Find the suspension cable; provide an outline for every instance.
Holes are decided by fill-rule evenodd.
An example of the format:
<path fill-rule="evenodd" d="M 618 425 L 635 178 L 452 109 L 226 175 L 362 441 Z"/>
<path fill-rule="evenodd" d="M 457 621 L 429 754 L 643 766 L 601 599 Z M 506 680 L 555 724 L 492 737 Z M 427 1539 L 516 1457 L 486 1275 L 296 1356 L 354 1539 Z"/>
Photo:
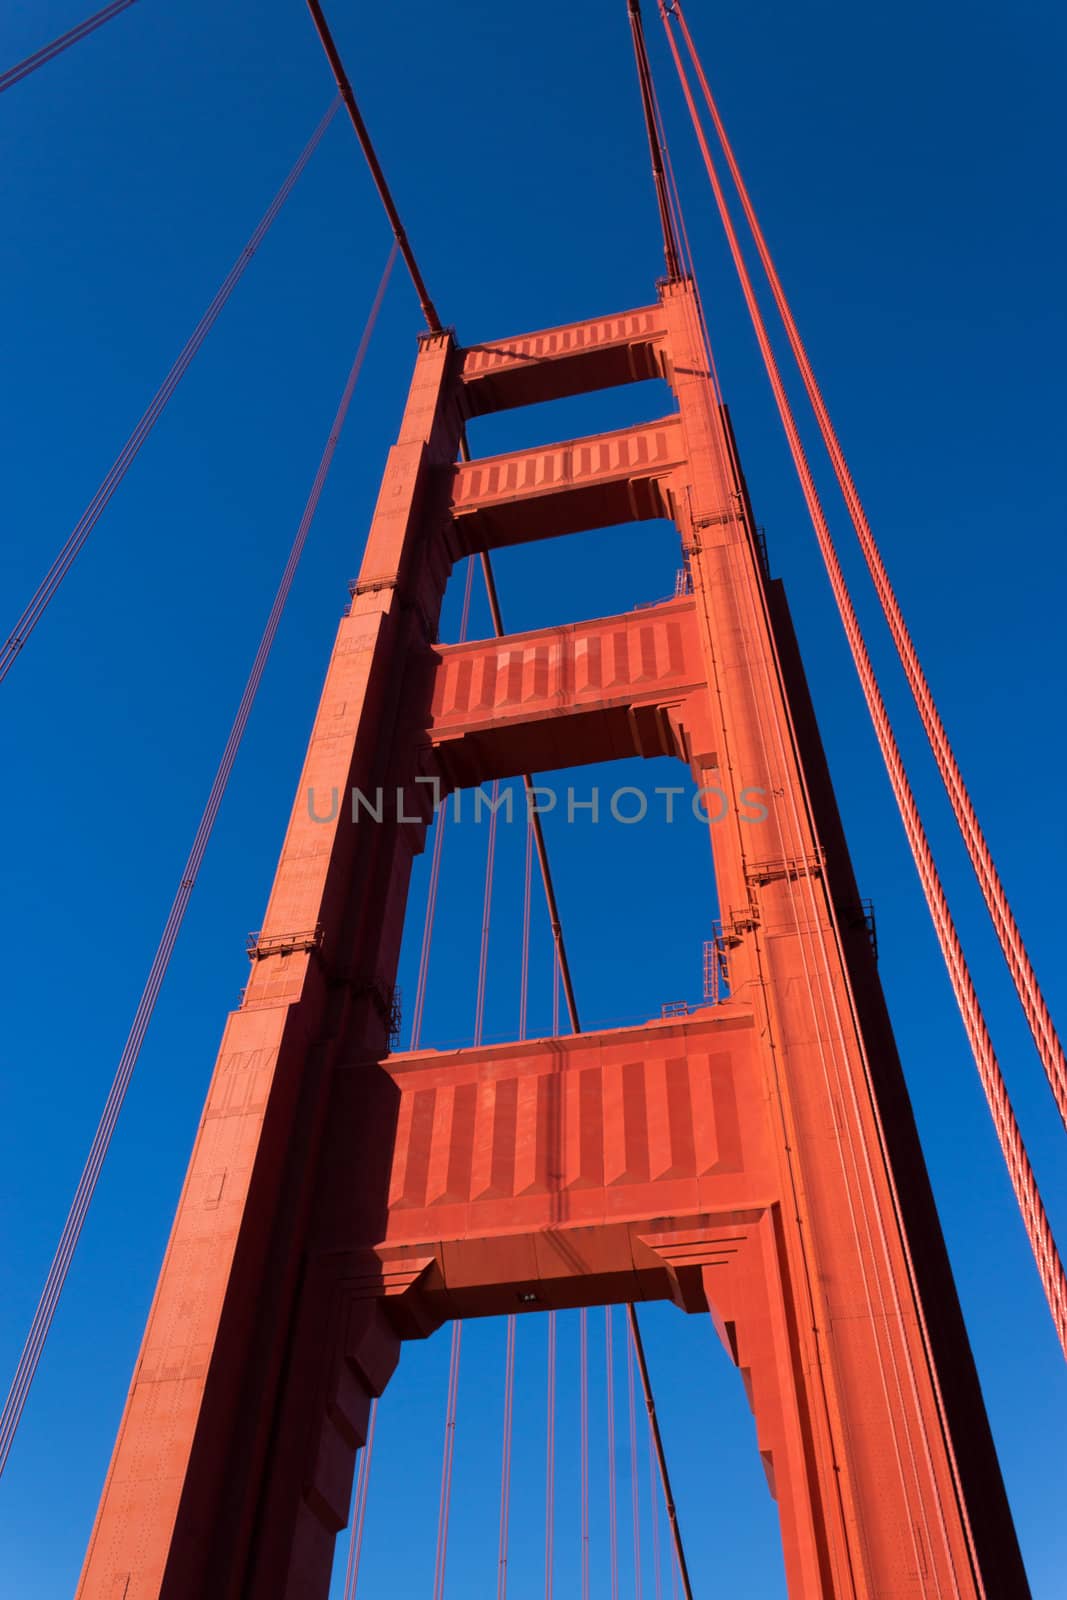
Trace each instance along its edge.
<path fill-rule="evenodd" d="M 536 802 L 535 789 L 531 774 L 523 774 L 524 789 L 546 901 L 559 971 L 572 1031 L 576 1033 L 581 1031 L 575 995 L 540 815 Z M 505 632 L 494 573 L 487 553 L 482 552 L 480 557 L 493 628 L 496 637 L 505 637 Z M 465 435 L 461 440 L 461 459 L 470 460 Z"/>
<path fill-rule="evenodd" d="M 378 1401 L 375 1397 L 371 1402 L 368 1435 L 361 1453 L 353 1509 L 349 1551 L 343 1590 L 343 1600 L 355 1600 L 357 1587 L 365 1521 L 370 1472 L 377 1417 Z"/>
<path fill-rule="evenodd" d="M 476 994 L 476 1003 L 473 1045 L 478 1047 L 483 1043 L 492 898 L 493 893 L 500 782 L 497 778 L 493 783 L 490 804 L 491 812 L 488 831 L 482 922 Z"/>
<path fill-rule="evenodd" d="M 533 837 L 532 818 L 528 815 L 525 833 L 525 847 L 523 881 L 522 941 L 521 956 L 519 1023 L 519 1039 L 524 1041 L 527 1035 L 531 920 Z"/>
<path fill-rule="evenodd" d="M 641 13 L 640 0 L 628 0 L 628 11 L 648 140 L 661 227 L 668 281 L 676 281 L 680 275 L 678 251 L 664 169 L 663 156 L 654 109 L 654 94 Z"/>
<path fill-rule="evenodd" d="M 801 376 L 902 665 L 1021 1004 L 1061 1116 L 1067 1125 L 1067 1059 L 985 836 L 930 688 L 810 361 L 679 2 L 676 0 L 668 13 L 677 19 Z"/>
<path fill-rule="evenodd" d="M 547 1313 L 547 1393 L 546 1416 L 546 1507 L 545 1530 L 545 1600 L 553 1600 L 554 1538 L 555 1524 L 554 1510 L 555 1462 L 556 1362 L 557 1350 L 557 1312 L 553 1309 Z"/>
<path fill-rule="evenodd" d="M 79 1182 L 0 1418 L 0 1475 L 3 1472 L 84 1224 L 86 1216 L 166 973 L 285 607 L 375 325 L 395 259 L 395 246 L 383 272 L 260 642 L 173 901 Z"/>
<path fill-rule="evenodd" d="M 435 819 L 435 831 L 420 953 L 420 958 L 412 1016 L 409 1050 L 413 1052 L 418 1050 L 420 1046 L 432 941 L 438 896 L 447 809 L 443 805 L 438 807 Z"/>
<path fill-rule="evenodd" d="M 581 1600 L 590 1600 L 589 1491 L 589 1393 L 588 1370 L 588 1309 L 583 1306 L 580 1311 L 579 1324 L 579 1365 L 580 1369 L 579 1392 L 580 1420 L 580 1544 L 581 1566 Z"/>
<path fill-rule="evenodd" d="M 663 1600 L 659 1517 L 660 1513 L 660 1498 L 657 1492 L 657 1468 L 651 1418 L 648 1418 L 647 1434 L 651 1533 L 655 1600 Z M 628 1349 L 633 1350 L 632 1337 L 628 1342 Z"/>
<path fill-rule="evenodd" d="M 631 1473 L 632 1520 L 634 1560 L 634 1600 L 642 1600 L 642 1572 L 640 1522 L 640 1498 L 639 1485 L 634 1358 L 632 1339 L 628 1338 L 626 1343 L 627 1355 L 627 1381 L 630 1465 Z"/>
<path fill-rule="evenodd" d="M 308 0 L 309 9 L 376 187 L 388 217 L 395 238 L 415 288 L 421 310 L 431 332 L 442 332 L 442 326 L 419 269 L 365 123 L 361 114 L 349 79 L 318 0 Z"/>
<path fill-rule="evenodd" d="M 709 177 L 808 510 L 827 571 L 914 860 L 1011 1179 L 1062 1348 L 1067 1356 L 1067 1282 L 1052 1232 L 938 872 L 840 563 L 730 217 L 681 57 L 662 2 L 661 12 L 674 60 Z"/>
<path fill-rule="evenodd" d="M 133 4 L 136 0 L 113 0 L 113 2 L 61 35 L 26 58 L 0 74 L 0 93 L 10 88 Z"/>
<path fill-rule="evenodd" d="M 501 1479 L 500 1523 L 497 1600 L 506 1600 L 509 1529 L 513 1412 L 515 1373 L 516 1315 L 511 1313 L 507 1319 L 505 1362 L 505 1382 Z"/>
<path fill-rule="evenodd" d="M 188 340 L 94 496 L 80 518 L 0 650 L 0 682 L 6 676 L 65 577 L 185 373 L 311 157 L 340 105 L 337 99 L 327 111 Z"/>
<path fill-rule="evenodd" d="M 447 804 L 440 804 L 436 809 L 434 839 L 414 1004 L 409 1049 L 414 1052 L 420 1047 L 432 941 L 438 895 L 447 811 Z M 468 561 L 459 632 L 459 643 L 467 639 L 471 604 L 474 567 L 472 561 Z"/>
<path fill-rule="evenodd" d="M 693 1592 L 668 1470 L 666 1456 L 656 1410 L 644 1346 L 635 1307 L 632 1303 L 627 1306 L 628 1328 L 639 1371 L 651 1438 L 654 1444 L 665 1507 L 672 1538 L 673 1550 L 685 1600 L 693 1600 Z"/>
<path fill-rule="evenodd" d="M 615 1433 L 615 1394 L 613 1340 L 613 1305 L 604 1306 L 605 1318 L 605 1351 L 609 1529 L 610 1587 L 611 1600 L 618 1600 L 619 1585 L 617 1479 Z"/>
<path fill-rule="evenodd" d="M 450 1512 L 451 1489 L 455 1439 L 461 1343 L 463 1323 L 460 1319 L 452 1323 L 452 1330 L 444 1439 L 442 1457 L 442 1469 L 433 1600 L 443 1600 Z"/>

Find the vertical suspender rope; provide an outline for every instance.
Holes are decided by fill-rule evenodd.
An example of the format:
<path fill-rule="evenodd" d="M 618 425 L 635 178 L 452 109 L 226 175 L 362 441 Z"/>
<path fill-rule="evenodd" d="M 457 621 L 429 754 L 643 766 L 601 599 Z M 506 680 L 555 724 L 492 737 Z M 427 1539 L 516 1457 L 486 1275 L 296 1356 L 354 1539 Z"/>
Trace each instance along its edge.
<path fill-rule="evenodd" d="M 416 991 L 412 1014 L 412 1025 L 409 1049 L 415 1051 L 420 1047 L 431 950 L 438 894 L 447 810 L 447 804 L 440 804 L 435 819 L 435 835 L 432 854 Z M 468 561 L 459 633 L 459 642 L 465 642 L 468 630 L 473 582 L 473 562 Z"/>
<path fill-rule="evenodd" d="M 656 1412 L 644 1347 L 635 1307 L 631 1303 L 627 1308 L 628 1328 L 638 1366 L 651 1436 L 654 1446 L 669 1526 L 671 1530 L 673 1550 L 685 1600 L 693 1600 L 693 1593 L 673 1496 L 662 1437 Z"/>
<path fill-rule="evenodd" d="M 580 1368 L 579 1391 L 580 1419 L 580 1522 L 581 1600 L 590 1600 L 589 1496 L 589 1406 L 588 1383 L 588 1309 L 583 1306 L 580 1311 L 579 1324 L 579 1360 Z"/>
<path fill-rule="evenodd" d="M 798 477 L 835 598 L 925 896 L 1028 1235 L 1061 1347 L 1067 1356 L 1067 1282 L 1049 1222 L 932 853 L 825 516 L 734 229 L 688 79 L 664 8 L 663 20 L 674 61 L 723 224 Z"/>
<path fill-rule="evenodd" d="M 519 1023 L 519 1039 L 524 1041 L 527 1035 L 531 917 L 533 837 L 532 818 L 528 815 L 525 832 L 525 846 L 523 888 L 522 939 Z"/>
<path fill-rule="evenodd" d="M 605 1309 L 605 1356 L 607 1428 L 610 1588 L 611 1600 L 618 1600 L 619 1590 L 617 1480 L 615 1437 L 615 1393 L 613 1339 L 613 1306 L 607 1305 Z"/>
<path fill-rule="evenodd" d="M 435 834 L 432 852 L 419 965 L 413 1009 L 409 1049 L 414 1052 L 420 1048 L 431 949 L 438 896 L 447 809 L 446 805 L 440 805 L 435 816 Z"/>
<path fill-rule="evenodd" d="M 354 1499 L 349 1551 L 343 1590 L 343 1600 L 355 1600 L 362 1547 L 370 1473 L 379 1401 L 375 1397 L 371 1402 L 368 1437 L 361 1453 Z"/>
<path fill-rule="evenodd" d="M 389 255 L 260 642 L 173 901 L 79 1182 L 0 1419 L 0 1474 L 4 1469 L 97 1183 L 170 960 L 282 616 L 385 293 L 395 257 L 395 248 Z"/>
<path fill-rule="evenodd" d="M 647 1431 L 649 1483 L 651 1516 L 651 1534 L 655 1600 L 662 1600 L 662 1581 L 659 1519 L 660 1496 L 657 1492 L 658 1486 L 657 1471 L 652 1426 L 649 1418 Z M 632 1338 L 628 1345 L 632 1351 Z"/>
<path fill-rule="evenodd" d="M 455 1320 L 452 1326 L 437 1537 L 433 1600 L 443 1600 L 444 1594 L 458 1398 L 458 1387 L 463 1321 Z M 435 842 L 420 961 L 419 987 L 417 994 L 411 1048 L 417 1049 L 420 1041 L 430 949 L 434 922 L 446 809 L 443 805 L 439 809 L 436 821 L 438 832 Z M 479 989 L 475 1028 L 475 1043 L 479 1043 L 484 1009 L 484 959 L 488 935 L 487 913 L 483 919 L 482 954 L 479 964 Z M 473 578 L 473 562 L 469 562 L 467 572 L 459 631 L 460 642 L 466 639 L 469 626 Z M 491 894 L 492 862 L 487 863 L 486 898 Z"/>
<path fill-rule="evenodd" d="M 941 718 L 810 361 L 680 5 L 676 0 L 667 10 L 678 21 L 739 198 L 844 499 L 914 699 L 1027 1021 L 1061 1116 L 1067 1125 L 1067 1059 L 979 820 Z"/>
<path fill-rule="evenodd" d="M 94 496 L 67 539 L 0 650 L 0 682 L 5 678 L 80 552 L 205 339 L 306 166 L 339 107 L 337 99 L 327 111 L 194 330 Z"/>
<path fill-rule="evenodd" d="M 547 1395 L 546 1418 L 546 1508 L 545 1531 L 545 1600 L 553 1600 L 554 1536 L 555 1429 L 556 1393 L 557 1316 L 555 1309 L 547 1312 Z"/>
<path fill-rule="evenodd" d="M 633 1340 L 627 1337 L 627 1380 L 630 1464 L 631 1470 L 632 1512 L 634 1560 L 634 1600 L 642 1600 L 642 1571 L 640 1525 L 640 1503 L 637 1436 Z M 656 1504 L 653 1499 L 653 1513 Z"/>
<path fill-rule="evenodd" d="M 507 1317 L 506 1330 L 505 1375 L 501 1485 L 497 1600 L 506 1600 L 509 1528 L 514 1387 L 515 1373 L 516 1315 L 512 1314 Z"/>
<path fill-rule="evenodd" d="M 523 783 L 538 861 L 554 943 L 559 972 L 572 1031 L 576 1033 L 581 1032 L 576 1001 L 548 857 L 540 815 L 536 805 L 532 775 L 523 774 Z M 504 637 L 505 633 L 495 580 L 488 554 L 483 552 L 480 558 L 494 632 L 497 637 Z M 461 442 L 461 457 L 469 460 L 465 437 Z"/>
<path fill-rule="evenodd" d="M 461 1344 L 463 1323 L 457 1319 L 452 1325 L 449 1374 L 446 1404 L 446 1415 L 442 1459 L 442 1469 L 433 1600 L 443 1600 L 444 1592 L 456 1421 Z"/>
<path fill-rule="evenodd" d="M 493 783 L 490 802 L 491 814 L 489 820 L 482 920 L 476 995 L 476 1005 L 473 1044 L 477 1046 L 483 1043 L 492 898 L 493 893 L 500 782 L 497 778 Z"/>
<path fill-rule="evenodd" d="M 0 93 L 12 87 L 36 70 L 97 29 L 133 4 L 135 0 L 115 0 L 106 6 L 18 63 L 0 74 Z"/>

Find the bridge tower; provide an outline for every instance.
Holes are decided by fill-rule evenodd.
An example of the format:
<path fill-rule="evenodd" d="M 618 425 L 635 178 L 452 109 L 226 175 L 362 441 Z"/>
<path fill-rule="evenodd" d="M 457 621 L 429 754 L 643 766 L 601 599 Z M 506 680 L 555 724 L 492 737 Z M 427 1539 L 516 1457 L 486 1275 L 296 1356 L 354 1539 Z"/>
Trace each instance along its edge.
<path fill-rule="evenodd" d="M 465 350 L 446 332 L 423 336 L 398 441 L 390 453 L 349 613 L 342 619 L 243 1004 L 228 1020 L 77 1593 L 85 1600 L 324 1600 L 371 1399 L 385 1389 L 406 1339 L 425 1336 L 446 1319 L 660 1298 L 711 1317 L 745 1384 L 769 1484 L 778 1504 L 791 1600 L 1022 1600 L 1028 1589 L 784 596 L 765 571 L 728 419 L 713 397 L 694 286 L 685 277 L 662 283 L 655 305 Z M 694 1013 L 622 1029 L 447 1052 L 390 1053 L 392 1000 L 412 859 L 423 847 L 435 796 L 490 779 L 637 754 L 676 756 L 724 819 L 709 830 L 729 996 Z M 436 623 L 452 566 L 473 552 L 664 516 L 678 525 L 693 591 L 622 616 L 474 643 L 440 645 Z M 651 377 L 667 380 L 676 410 L 656 423 L 457 465 L 462 425 L 470 416 Z M 352 789 L 385 797 L 379 821 L 350 807 Z M 765 815 L 741 793 L 763 790 Z"/>

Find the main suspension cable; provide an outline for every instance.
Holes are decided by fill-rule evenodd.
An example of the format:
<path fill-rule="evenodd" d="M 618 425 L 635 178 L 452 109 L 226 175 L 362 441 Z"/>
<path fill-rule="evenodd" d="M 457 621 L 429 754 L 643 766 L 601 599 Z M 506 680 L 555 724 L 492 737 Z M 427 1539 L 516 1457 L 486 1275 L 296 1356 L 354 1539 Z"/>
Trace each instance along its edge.
<path fill-rule="evenodd" d="M 263 633 L 187 859 L 94 1137 L 0 1418 L 0 1475 L 4 1470 L 26 1402 L 137 1061 L 149 1025 L 266 666 L 379 313 L 395 258 L 395 246 L 386 263 Z"/>
<path fill-rule="evenodd" d="M 6 676 L 65 577 L 188 368 L 314 152 L 341 103 L 336 99 L 325 114 L 188 340 L 94 496 L 83 513 L 0 650 L 0 682 Z"/>
<path fill-rule="evenodd" d="M 309 9 L 351 121 L 413 284 L 425 319 L 431 332 L 441 332 L 442 325 L 418 267 L 404 228 L 339 53 L 318 0 L 308 0 Z"/>
<path fill-rule="evenodd" d="M 664 168 L 664 162 L 654 105 L 654 94 L 641 13 L 640 0 L 628 0 L 628 11 L 651 160 L 664 247 L 664 251 L 668 281 L 677 280 L 680 275 L 679 256 Z"/>
<path fill-rule="evenodd" d="M 84 38 L 133 4 L 136 0 L 113 0 L 113 2 L 72 28 L 15 65 L 0 74 L 0 93 L 10 88 L 59 55 L 72 45 Z"/>
<path fill-rule="evenodd" d="M 819 497 L 728 210 L 685 69 L 662 0 L 661 13 L 678 74 L 709 177 L 801 487 L 845 631 L 946 966 L 1026 1228 L 1061 1346 L 1067 1356 L 1067 1282 L 1053 1235 L 940 878 Z"/>
<path fill-rule="evenodd" d="M 898 601 L 757 216 L 679 1 L 675 0 L 668 12 L 679 24 L 739 198 L 859 542 L 902 665 L 1021 1004 L 1061 1117 L 1067 1125 L 1067 1059 L 996 866 Z"/>

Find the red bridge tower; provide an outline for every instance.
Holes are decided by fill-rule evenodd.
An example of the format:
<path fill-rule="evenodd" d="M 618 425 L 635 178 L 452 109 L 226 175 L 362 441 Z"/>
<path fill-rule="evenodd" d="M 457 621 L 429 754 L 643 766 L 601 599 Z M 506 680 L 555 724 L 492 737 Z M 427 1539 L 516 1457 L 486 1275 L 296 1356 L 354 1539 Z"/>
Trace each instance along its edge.
<path fill-rule="evenodd" d="M 244 1001 L 225 1032 L 78 1591 L 83 1600 L 324 1600 L 371 1398 L 384 1390 L 405 1339 L 423 1336 L 449 1318 L 658 1298 L 711 1315 L 746 1384 L 766 1472 L 779 1509 L 792 1600 L 1020 1600 L 1029 1593 L 783 594 L 765 575 L 727 417 L 713 400 L 694 289 L 683 279 L 647 308 L 463 351 L 447 333 L 423 336 L 399 439 L 389 458 L 350 612 L 342 621 Z M 729 817 L 711 831 L 730 998 L 690 1015 L 627 1029 L 442 1053 L 389 1054 L 390 1008 L 412 859 L 423 846 L 434 793 L 492 778 L 636 754 L 675 756 L 730 801 Z M 658 516 L 678 524 L 692 573 L 693 594 L 622 616 L 467 645 L 436 643 L 441 596 L 455 561 L 499 546 Z M 678 410 L 657 422 L 546 448 L 455 464 L 463 420 L 472 415 L 656 376 L 670 384 Z M 404 804 L 353 824 L 348 795 L 381 787 Z M 742 824 L 741 788 L 766 790 L 766 820 Z"/>

